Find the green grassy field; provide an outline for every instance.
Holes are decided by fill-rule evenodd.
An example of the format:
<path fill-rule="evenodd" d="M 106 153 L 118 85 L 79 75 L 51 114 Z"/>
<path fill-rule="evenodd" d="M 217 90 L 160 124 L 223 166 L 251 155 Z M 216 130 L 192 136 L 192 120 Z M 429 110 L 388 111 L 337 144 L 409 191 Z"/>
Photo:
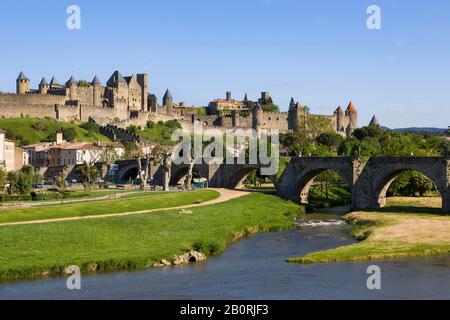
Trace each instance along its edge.
<path fill-rule="evenodd" d="M 76 138 L 78 141 L 95 142 L 99 140 L 104 141 L 110 141 L 107 137 L 100 134 L 88 131 L 74 124 L 70 123 L 47 119 L 25 118 L 0 118 L 0 128 L 6 131 L 9 138 L 13 139 L 21 146 L 30 144 L 34 144 L 43 141 L 49 141 L 59 132 L 65 129 L 73 128 L 76 133 Z"/>
<path fill-rule="evenodd" d="M 352 224 L 352 235 L 361 241 L 355 244 L 334 249 L 311 253 L 299 258 L 290 259 L 289 262 L 308 263 L 318 263 L 352 261 L 361 261 L 394 259 L 410 257 L 445 255 L 450 255 L 450 216 L 434 214 L 441 202 L 440 198 L 403 198 L 388 199 L 388 207 L 382 209 L 378 212 L 354 212 L 345 217 L 348 222 Z M 403 207 L 404 212 L 400 212 L 399 204 L 413 206 L 422 204 L 425 208 L 415 207 Z"/>
<path fill-rule="evenodd" d="M 79 265 L 83 272 L 91 270 L 104 271 L 118 269 L 132 269 L 149 267 L 155 262 L 165 258 L 171 261 L 173 256 L 182 254 L 192 249 L 200 249 L 205 253 L 210 255 L 222 252 L 230 242 L 258 231 L 276 231 L 292 228 L 296 217 L 301 208 L 291 202 L 285 201 L 275 196 L 256 193 L 219 204 L 195 208 L 191 214 L 181 214 L 178 210 L 121 217 L 31 225 L 0 227 L 0 279 L 26 278 L 61 274 L 66 266 Z"/>
<path fill-rule="evenodd" d="M 130 196 L 123 199 L 76 203 L 59 205 L 45 206 L 22 209 L 17 209 L 0 211 L 0 223 L 22 222 L 26 221 L 88 216 L 94 215 L 113 214 L 139 211 L 181 206 L 193 204 L 200 201 L 204 202 L 215 199 L 219 196 L 218 192 L 211 190 L 201 190 L 199 191 L 180 193 L 155 193 L 144 195 Z"/>

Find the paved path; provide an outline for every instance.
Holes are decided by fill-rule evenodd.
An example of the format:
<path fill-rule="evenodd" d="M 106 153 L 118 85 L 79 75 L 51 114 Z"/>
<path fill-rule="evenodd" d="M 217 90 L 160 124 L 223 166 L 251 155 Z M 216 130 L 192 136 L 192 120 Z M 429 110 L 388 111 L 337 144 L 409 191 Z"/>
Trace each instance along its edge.
<path fill-rule="evenodd" d="M 115 217 L 127 216 L 141 214 L 145 214 L 155 212 L 183 209 L 187 209 L 222 203 L 234 199 L 239 198 L 243 196 L 248 195 L 250 192 L 238 190 L 220 189 L 211 189 L 220 193 L 220 196 L 218 198 L 199 204 L 194 204 L 182 206 L 139 211 L 111 214 L 97 215 L 78 217 L 73 217 L 53 219 L 39 220 L 28 221 L 20 222 L 4 223 L 0 224 L 0 227 L 9 226 L 19 225 L 40 224 L 58 222 L 72 221 L 85 220 L 106 218 Z"/>

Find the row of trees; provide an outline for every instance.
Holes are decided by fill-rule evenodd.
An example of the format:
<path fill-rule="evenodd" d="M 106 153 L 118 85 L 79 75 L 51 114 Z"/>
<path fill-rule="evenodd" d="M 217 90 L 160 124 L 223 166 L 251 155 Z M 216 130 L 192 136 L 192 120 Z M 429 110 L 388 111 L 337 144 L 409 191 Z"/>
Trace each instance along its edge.
<path fill-rule="evenodd" d="M 315 129 L 306 134 L 302 131 L 289 133 L 282 135 L 280 139 L 282 144 L 289 149 L 290 155 L 313 156 L 421 156 L 450 156 L 450 141 L 438 135 L 425 135 L 413 133 L 390 131 L 384 130 L 375 126 L 370 126 L 354 130 L 352 137 L 345 138 L 341 135 L 331 131 L 322 131 Z"/>

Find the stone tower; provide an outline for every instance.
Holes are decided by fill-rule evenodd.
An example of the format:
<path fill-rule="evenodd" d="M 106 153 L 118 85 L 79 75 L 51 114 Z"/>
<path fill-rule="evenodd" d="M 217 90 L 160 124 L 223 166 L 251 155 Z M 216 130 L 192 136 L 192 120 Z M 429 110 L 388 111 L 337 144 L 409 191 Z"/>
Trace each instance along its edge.
<path fill-rule="evenodd" d="M 345 119 L 344 120 L 345 115 L 343 109 L 339 106 L 336 110 L 334 114 L 336 119 L 336 131 L 340 133 L 345 131 L 344 123 Z"/>
<path fill-rule="evenodd" d="M 57 77 L 53 76 L 50 83 L 50 87 L 52 90 L 57 89 L 61 89 L 62 87 L 62 86 L 56 78 Z"/>
<path fill-rule="evenodd" d="M 173 98 L 169 89 L 167 89 L 163 98 L 163 107 L 165 108 L 167 116 L 168 115 L 172 115 L 173 113 Z"/>
<path fill-rule="evenodd" d="M 26 75 L 22 72 L 21 71 L 16 81 L 16 90 L 17 94 L 25 94 L 30 91 L 30 80 L 25 76 Z"/>
<path fill-rule="evenodd" d="M 93 106 L 98 107 L 99 107 L 102 105 L 101 98 L 101 82 L 98 77 L 97 74 L 92 81 L 91 84 L 91 85 L 93 89 Z"/>
<path fill-rule="evenodd" d="M 240 125 L 240 116 L 238 111 L 237 110 L 233 110 L 232 113 L 232 124 L 233 128 L 239 127 Z"/>
<path fill-rule="evenodd" d="M 346 129 L 346 135 L 347 137 L 351 137 L 352 136 L 355 129 L 352 124 L 351 122 L 350 122 Z"/>
<path fill-rule="evenodd" d="M 231 101 L 232 99 L 232 92 L 231 91 L 227 91 L 226 94 L 226 101 Z"/>
<path fill-rule="evenodd" d="M 39 85 L 39 90 L 40 94 L 47 94 L 50 88 L 50 86 L 45 77 L 43 77 Z"/>
<path fill-rule="evenodd" d="M 258 137 L 260 136 L 261 131 L 261 127 L 263 124 L 263 111 L 261 106 L 259 103 L 255 103 L 255 105 L 252 112 L 253 122 L 252 126 L 253 128 L 256 132 Z"/>
<path fill-rule="evenodd" d="M 137 74 L 137 80 L 141 88 L 141 111 L 145 111 L 144 112 L 148 111 L 148 75 L 146 74 Z"/>
<path fill-rule="evenodd" d="M 72 100 L 77 100 L 77 92 L 76 94 L 77 86 L 77 82 L 73 75 L 66 83 L 66 88 L 70 89 L 69 90 L 69 99 Z"/>
<path fill-rule="evenodd" d="M 359 127 L 358 126 L 358 115 L 357 111 L 352 102 L 350 102 L 348 107 L 345 113 L 345 116 L 349 118 L 349 123 L 352 123 L 352 126 L 355 128 Z"/>

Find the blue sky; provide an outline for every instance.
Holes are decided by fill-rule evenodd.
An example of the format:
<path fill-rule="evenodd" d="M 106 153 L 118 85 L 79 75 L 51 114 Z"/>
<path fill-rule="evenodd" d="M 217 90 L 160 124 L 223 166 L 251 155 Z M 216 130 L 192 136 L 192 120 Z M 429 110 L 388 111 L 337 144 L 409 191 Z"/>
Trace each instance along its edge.
<path fill-rule="evenodd" d="M 246 91 L 251 99 L 256 99 L 262 91 L 269 91 L 278 105 L 286 111 L 291 96 L 309 106 L 314 113 L 332 113 L 338 105 L 346 106 L 351 99 L 360 113 L 360 125 L 366 125 L 375 113 L 382 124 L 390 127 L 427 126 L 447 127 L 450 123 L 450 0 L 419 1 L 343 0 L 313 1 L 285 0 L 205 0 L 113 1 L 57 0 L 23 1 L 2 0 L 0 13 L 0 30 L 2 44 L 0 52 L 0 91 L 15 91 L 15 78 L 23 69 L 35 88 L 43 75 L 49 80 L 54 73 L 62 83 L 74 74 L 76 78 L 91 80 L 96 73 L 104 83 L 116 68 L 125 75 L 142 72 L 149 73 L 151 91 L 161 98 L 166 88 L 170 88 L 175 100 L 197 105 L 205 105 L 214 98 L 225 96 L 225 90 L 232 90 L 234 98 L 243 98 Z M 81 7 L 82 30 L 71 31 L 66 28 L 66 7 L 73 3 Z M 366 27 L 366 8 L 372 4 L 380 5 L 382 15 L 382 30 L 371 30 Z"/>

